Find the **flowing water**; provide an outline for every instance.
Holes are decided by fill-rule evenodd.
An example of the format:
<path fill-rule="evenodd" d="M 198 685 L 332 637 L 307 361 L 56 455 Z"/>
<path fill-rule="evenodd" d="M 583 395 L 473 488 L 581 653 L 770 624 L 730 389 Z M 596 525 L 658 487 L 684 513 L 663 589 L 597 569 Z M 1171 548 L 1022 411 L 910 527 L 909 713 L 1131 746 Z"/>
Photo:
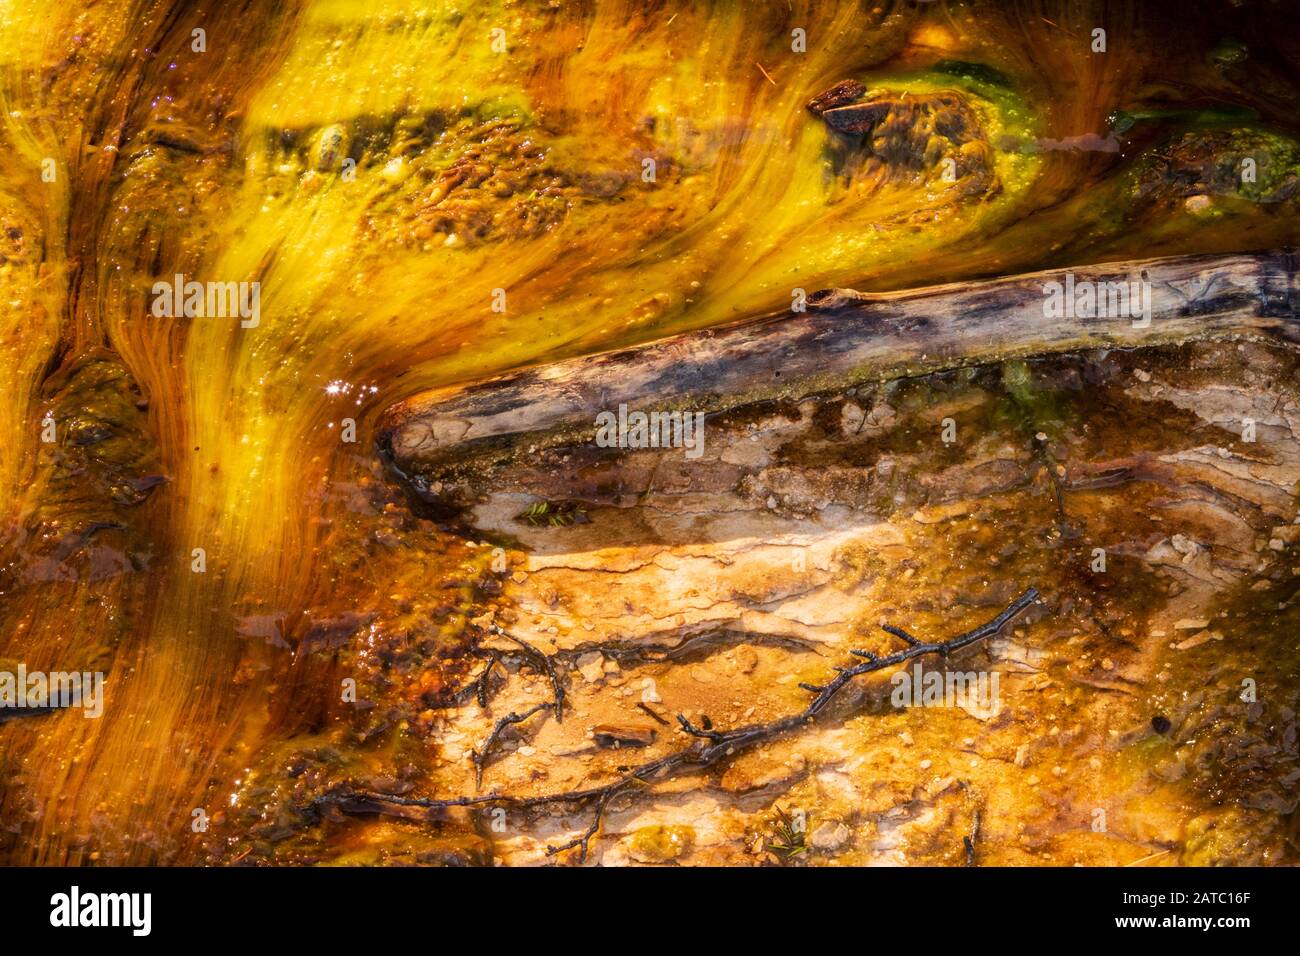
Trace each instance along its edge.
<path fill-rule="evenodd" d="M 394 839 L 390 822 L 355 824 L 319 836 L 312 795 L 340 778 L 384 778 L 435 791 L 444 753 L 428 713 L 477 669 L 475 618 L 502 601 L 491 546 L 412 515 L 373 453 L 373 424 L 385 409 L 424 390 L 534 363 L 742 319 L 826 287 L 889 290 L 1135 257 L 1280 248 L 1296 242 L 1300 188 L 1300 39 L 1285 4 L 784 2 L 403 2 L 399 0 L 201 3 L 112 0 L 84 5 L 0 0 L 0 482 L 7 511 L 0 547 L 0 657 L 37 669 L 104 671 L 104 715 L 48 714 L 0 724 L 0 843 L 6 863 L 173 863 L 244 859 L 274 859 L 281 839 L 312 859 L 332 859 Z M 156 284 L 258 282 L 257 314 L 168 317 Z M 889 115 L 868 143 L 832 132 L 805 104 L 844 79 L 856 80 Z M 1233 609 L 1282 639 L 1269 609 L 1290 600 L 1276 580 Z M 343 678 L 356 679 L 365 713 L 338 699 Z M 1267 649 L 1293 678 L 1294 646 Z"/>

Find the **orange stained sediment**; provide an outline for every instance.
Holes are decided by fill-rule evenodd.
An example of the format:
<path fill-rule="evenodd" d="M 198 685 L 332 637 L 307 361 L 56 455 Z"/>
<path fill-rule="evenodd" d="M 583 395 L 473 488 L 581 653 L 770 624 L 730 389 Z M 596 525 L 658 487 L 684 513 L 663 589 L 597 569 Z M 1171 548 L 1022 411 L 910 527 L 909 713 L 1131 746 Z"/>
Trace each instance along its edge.
<path fill-rule="evenodd" d="M 789 305 L 795 289 L 906 287 L 1073 262 L 1081 233 L 1106 257 L 1179 251 L 1258 247 L 1286 240 L 1290 224 L 1222 221 L 1211 231 L 1189 218 L 1136 229 L 1111 215 L 1127 198 L 1121 155 L 1034 146 L 1105 130 L 1106 116 L 1179 56 L 1178 45 L 1089 55 L 1086 36 L 1103 9 L 1113 38 L 1143 29 L 1139 5 L 772 3 L 409 3 L 396 0 L 208 3 L 106 2 L 80 9 L 22 0 L 0 3 L 1 212 L 26 243 L 5 262 L 0 397 L 0 476 L 8 506 L 4 545 L 4 655 L 55 669 L 94 661 L 109 673 L 105 716 L 96 721 L 63 714 L 2 728 L 4 817 L 19 829 L 4 851 L 8 862 L 174 862 L 196 853 L 191 819 L 265 742 L 267 714 L 295 635 L 312 605 L 356 601 L 355 585 L 321 558 L 327 533 L 351 506 L 339 489 L 365 471 L 373 417 L 416 391 L 537 361 L 715 324 Z M 901 97 L 957 88 L 990 144 L 986 181 L 877 168 L 842 177 L 822 123 L 803 109 L 808 98 L 847 76 Z M 130 439 L 139 462 L 168 479 L 139 505 L 79 500 L 60 445 L 41 443 L 39 421 L 49 411 L 64 428 L 88 407 L 81 367 L 98 355 L 120 363 L 142 395 Z M 153 315 L 153 285 L 179 273 L 197 281 L 259 282 L 259 323 Z M 975 79 L 934 69 L 944 59 L 987 65 Z M 66 544 L 92 521 L 116 523 L 74 551 Z M 1225 81 L 1200 64 L 1191 75 L 1208 90 Z M 356 419 L 359 444 L 340 442 L 344 418 Z M 93 555 L 116 566 L 117 574 L 92 574 Z"/>

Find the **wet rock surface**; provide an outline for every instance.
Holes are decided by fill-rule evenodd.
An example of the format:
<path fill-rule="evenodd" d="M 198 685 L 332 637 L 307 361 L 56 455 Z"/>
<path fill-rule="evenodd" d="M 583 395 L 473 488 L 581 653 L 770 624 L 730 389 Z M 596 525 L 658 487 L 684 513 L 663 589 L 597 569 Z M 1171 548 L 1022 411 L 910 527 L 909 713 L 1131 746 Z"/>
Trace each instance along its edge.
<path fill-rule="evenodd" d="M 846 178 L 884 176 L 887 180 L 918 175 L 948 183 L 962 182 L 963 195 L 987 194 L 995 190 L 997 179 L 988 137 L 977 113 L 960 91 L 944 90 L 928 93 L 895 93 L 879 90 L 868 91 L 861 84 L 851 80 L 839 83 L 811 100 L 807 108 L 840 138 L 833 146 L 841 155 L 841 162 Z"/>
<path fill-rule="evenodd" d="M 1271 206 L 1294 205 L 1300 195 L 1300 144 L 1287 135 L 1251 128 L 1191 130 L 1175 137 L 1135 170 L 1133 191 L 1136 199 L 1148 203 L 1183 203 L 1187 211 L 1205 213 L 1215 209 L 1215 200 L 1261 203 Z"/>
<path fill-rule="evenodd" d="M 509 559 L 481 644 L 506 664 L 482 700 L 463 694 L 430 725 L 443 761 L 421 792 L 539 796 L 586 789 L 690 743 L 674 718 L 681 713 L 697 727 L 729 728 L 798 713 L 809 699 L 800 682 L 821 683 L 854 647 L 883 654 L 897 645 L 882 622 L 937 640 L 988 619 L 1029 584 L 1043 591 L 1038 609 L 986 644 L 926 668 L 997 679 L 993 698 L 898 702 L 894 674 L 863 678 L 836 714 L 702 772 L 674 775 L 612 800 L 586 862 L 662 864 L 747 863 L 980 863 L 1279 862 L 1295 857 L 1287 819 L 1297 803 L 1294 655 L 1285 635 L 1293 614 L 1295 488 L 1300 476 L 1300 415 L 1295 354 L 1270 345 L 1223 343 L 1118 352 L 1093 352 L 997 365 L 735 410 L 709 418 L 703 455 L 688 460 L 681 449 L 602 449 L 584 444 L 543 450 L 449 492 L 475 502 L 469 523 Z M 551 804 L 488 836 L 496 860 L 540 864 L 591 824 L 591 809 Z M 555 662 L 566 688 L 564 720 L 545 710 L 501 736 L 476 788 L 474 756 L 501 717 L 545 705 L 555 692 L 549 677 L 492 627 L 522 639 Z M 527 520 L 538 501 L 579 502 L 587 521 L 560 524 Z M 690 839 L 650 837 L 680 827 Z"/>

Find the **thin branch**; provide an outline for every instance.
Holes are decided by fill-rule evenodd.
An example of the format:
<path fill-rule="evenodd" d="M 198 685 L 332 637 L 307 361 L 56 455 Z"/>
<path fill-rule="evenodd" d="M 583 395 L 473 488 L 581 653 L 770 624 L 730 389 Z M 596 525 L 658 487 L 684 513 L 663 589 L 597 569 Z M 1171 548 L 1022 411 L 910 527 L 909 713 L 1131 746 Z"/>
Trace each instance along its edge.
<path fill-rule="evenodd" d="M 835 677 L 824 685 L 804 685 L 816 695 L 802 712 L 762 723 L 721 731 L 699 729 L 681 714 L 677 717 L 685 732 L 696 739 L 692 745 L 633 768 L 610 783 L 579 790 L 523 797 L 495 794 L 434 799 L 401 796 L 341 787 L 322 796 L 319 801 L 346 813 L 363 814 L 371 813 L 429 820 L 447 809 L 483 806 L 498 806 L 524 810 L 559 804 L 583 805 L 595 800 L 598 810 L 596 822 L 585 834 L 554 852 L 581 846 L 583 860 L 609 800 L 632 785 L 653 783 L 687 770 L 700 770 L 802 727 L 814 720 L 854 678 L 863 674 L 884 670 L 929 653 L 945 656 L 994 635 L 1038 600 L 1039 592 L 1032 587 L 993 619 L 946 641 L 924 642 L 912 638 L 905 649 L 880 658 L 860 651 L 852 652 L 864 663 L 839 669 Z M 887 632 L 903 638 L 887 627 Z"/>
<path fill-rule="evenodd" d="M 1138 866 L 1153 859 L 1163 856 L 1171 852 L 1173 848 L 1167 848 L 1145 856 L 1123 865 L 1126 867 Z"/>
<path fill-rule="evenodd" d="M 883 630 L 903 640 L 909 645 L 913 647 L 919 646 L 922 642 L 917 639 L 901 628 L 890 625 L 882 625 Z"/>
<path fill-rule="evenodd" d="M 599 829 L 605 809 L 618 791 L 610 791 L 597 798 L 594 819 L 588 828 L 582 835 L 559 846 L 552 846 L 548 844 L 546 851 L 548 856 L 553 856 L 574 848 L 579 848 L 578 863 L 585 863 L 588 854 L 590 842 Z"/>
<path fill-rule="evenodd" d="M 670 723 L 657 713 L 644 702 L 638 702 L 636 706 L 661 725 L 670 727 Z"/>
<path fill-rule="evenodd" d="M 955 651 L 993 635 L 1037 600 L 1040 592 L 1031 587 L 995 618 L 963 634 L 942 642 L 923 643 L 901 629 L 888 625 L 881 626 L 883 630 L 902 639 L 908 644 L 908 648 L 883 657 L 867 657 L 862 664 L 840 670 L 836 677 L 825 685 L 800 684 L 817 695 L 804 713 L 809 717 L 814 716 L 826 706 L 846 684 L 859 675 L 889 668 L 925 654 L 937 654 L 946 657 Z M 855 652 L 855 656 L 866 656 L 864 652 Z"/>
<path fill-rule="evenodd" d="M 488 703 L 489 678 L 495 666 L 499 662 L 500 658 L 496 652 L 488 650 L 486 654 L 488 663 L 472 685 L 475 689 L 475 697 L 480 708 L 486 708 Z"/>
<path fill-rule="evenodd" d="M 483 772 L 493 747 L 498 743 L 501 733 L 509 726 L 521 723 L 540 711 L 551 709 L 552 704 L 544 702 L 536 705 L 521 714 L 513 711 L 497 721 L 492 731 L 484 743 L 481 749 L 472 751 L 475 773 L 475 783 L 476 789 L 481 788 Z"/>
<path fill-rule="evenodd" d="M 723 738 L 723 734 L 710 728 L 702 728 L 695 726 L 684 714 L 678 714 L 677 719 L 683 730 L 688 734 L 695 737 L 711 740 L 717 742 Z"/>
<path fill-rule="evenodd" d="M 463 685 L 445 697 L 441 703 L 430 705 L 433 709 L 458 707 L 473 699 L 482 708 L 486 708 L 494 695 L 493 676 L 497 671 L 497 665 L 518 659 L 528 664 L 540 672 L 544 670 L 541 661 L 540 651 L 533 650 L 499 650 L 479 647 L 471 648 L 470 653 L 487 660 L 486 666 Z M 558 659 L 560 655 L 555 655 L 553 659 Z"/>
<path fill-rule="evenodd" d="M 539 671 L 546 674 L 552 686 L 554 698 L 554 706 L 557 723 L 562 723 L 565 694 L 565 689 L 550 657 L 531 644 L 495 625 L 491 625 L 491 631 L 511 641 L 523 649 Z"/>
<path fill-rule="evenodd" d="M 963 844 L 965 852 L 965 866 L 970 867 L 977 866 L 976 843 L 979 836 L 981 821 L 981 816 L 978 808 L 973 811 L 972 823 L 968 834 L 963 837 Z"/>

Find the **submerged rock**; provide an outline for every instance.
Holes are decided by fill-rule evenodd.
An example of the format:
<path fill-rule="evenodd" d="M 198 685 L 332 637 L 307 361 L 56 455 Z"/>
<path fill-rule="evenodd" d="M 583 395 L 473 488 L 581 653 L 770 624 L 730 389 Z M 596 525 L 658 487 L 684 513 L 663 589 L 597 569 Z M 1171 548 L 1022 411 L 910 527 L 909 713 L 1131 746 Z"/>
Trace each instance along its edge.
<path fill-rule="evenodd" d="M 632 833 L 627 840 L 628 852 L 632 859 L 642 863 L 662 863 L 671 862 L 689 853 L 694 846 L 695 834 L 693 828 L 682 825 L 653 825 L 640 828 Z"/>
<path fill-rule="evenodd" d="M 924 93 L 875 90 L 870 92 L 854 81 L 843 81 L 811 100 L 807 107 L 834 132 L 848 138 L 863 153 L 891 175 L 924 171 L 952 183 L 974 176 L 973 182 L 981 191 L 994 185 L 992 152 L 984 126 L 963 93 L 952 89 Z"/>
<path fill-rule="evenodd" d="M 1156 152 L 1136 170 L 1133 190 L 1135 197 L 1146 202 L 1163 203 L 1187 203 L 1190 211 L 1203 211 L 1214 197 L 1232 197 L 1254 202 L 1270 204 L 1292 202 L 1300 195 L 1300 143 L 1286 136 L 1258 129 L 1239 128 L 1235 129 L 1208 129 L 1187 131 Z"/>

